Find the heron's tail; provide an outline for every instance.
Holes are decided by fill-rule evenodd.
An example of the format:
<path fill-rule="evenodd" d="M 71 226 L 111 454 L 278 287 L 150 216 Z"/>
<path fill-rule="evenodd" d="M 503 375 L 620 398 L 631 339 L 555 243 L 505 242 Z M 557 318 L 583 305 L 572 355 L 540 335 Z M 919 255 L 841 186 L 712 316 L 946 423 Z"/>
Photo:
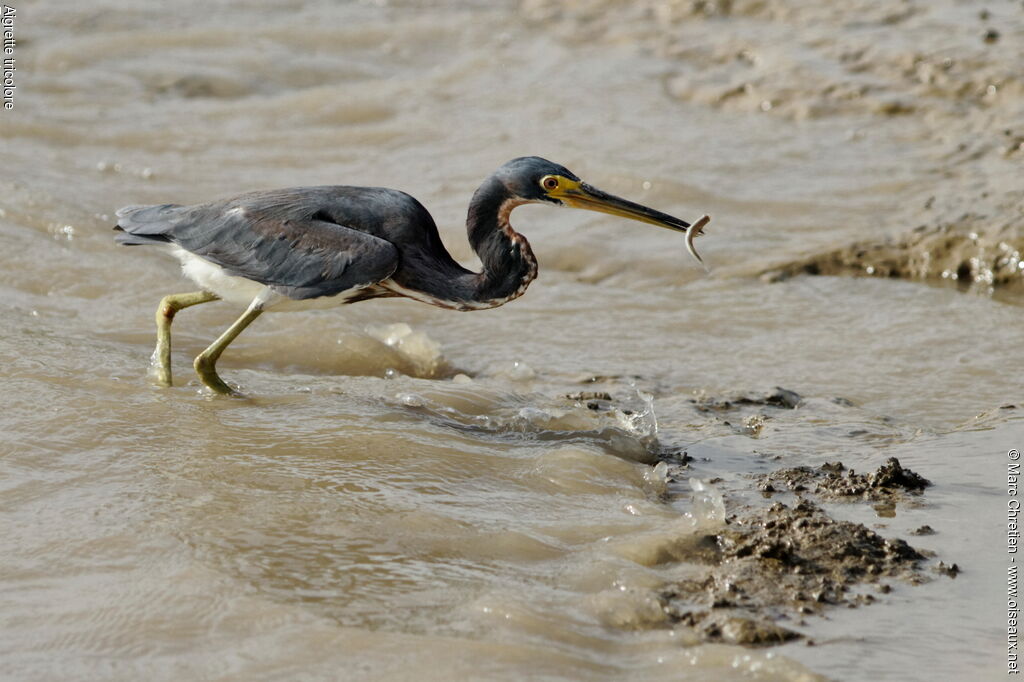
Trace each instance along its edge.
<path fill-rule="evenodd" d="M 121 245 L 138 245 L 166 243 L 171 242 L 170 233 L 178 222 L 183 206 L 174 204 L 142 206 L 138 205 L 124 207 L 115 212 L 119 220 L 113 229 L 118 232 L 114 239 Z"/>

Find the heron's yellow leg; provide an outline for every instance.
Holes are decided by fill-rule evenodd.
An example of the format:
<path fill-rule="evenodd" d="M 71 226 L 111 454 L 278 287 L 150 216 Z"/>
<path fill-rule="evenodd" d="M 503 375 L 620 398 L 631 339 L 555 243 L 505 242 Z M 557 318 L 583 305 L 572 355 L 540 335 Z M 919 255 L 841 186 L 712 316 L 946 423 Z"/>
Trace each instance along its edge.
<path fill-rule="evenodd" d="M 191 306 L 216 300 L 220 297 L 205 291 L 187 293 L 168 295 L 161 300 L 155 316 L 157 328 L 157 344 L 152 357 L 152 371 L 158 383 L 163 386 L 172 386 L 171 358 L 171 337 L 170 333 L 171 325 L 175 315 L 178 311 Z"/>
<path fill-rule="evenodd" d="M 254 301 L 242 316 L 237 319 L 220 337 L 197 357 L 194 362 L 194 367 L 202 382 L 209 388 L 218 393 L 232 395 L 238 394 L 218 376 L 215 367 L 217 361 L 222 353 L 231 342 L 264 311 L 262 302 Z"/>

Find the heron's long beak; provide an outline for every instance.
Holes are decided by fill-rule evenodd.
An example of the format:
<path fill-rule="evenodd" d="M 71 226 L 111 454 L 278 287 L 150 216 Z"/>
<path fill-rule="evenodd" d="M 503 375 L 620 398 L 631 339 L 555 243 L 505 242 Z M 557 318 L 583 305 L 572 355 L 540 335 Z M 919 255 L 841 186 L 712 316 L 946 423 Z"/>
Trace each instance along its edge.
<path fill-rule="evenodd" d="M 548 192 L 548 195 L 559 200 L 566 206 L 600 212 L 643 222 L 684 233 L 691 224 L 683 220 L 616 196 L 607 193 L 582 182 L 560 178 L 559 186 Z"/>

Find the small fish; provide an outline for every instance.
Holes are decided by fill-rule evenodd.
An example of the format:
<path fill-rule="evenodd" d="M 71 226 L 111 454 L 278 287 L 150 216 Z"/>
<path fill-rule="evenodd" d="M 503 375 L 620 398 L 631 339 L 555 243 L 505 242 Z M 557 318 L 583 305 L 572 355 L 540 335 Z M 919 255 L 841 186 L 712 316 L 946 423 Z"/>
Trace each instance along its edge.
<path fill-rule="evenodd" d="M 710 222 L 710 216 L 704 215 L 686 229 L 686 246 L 689 253 L 708 270 L 700 255 L 696 251 L 693 243 L 695 238 L 701 235 L 704 227 Z"/>

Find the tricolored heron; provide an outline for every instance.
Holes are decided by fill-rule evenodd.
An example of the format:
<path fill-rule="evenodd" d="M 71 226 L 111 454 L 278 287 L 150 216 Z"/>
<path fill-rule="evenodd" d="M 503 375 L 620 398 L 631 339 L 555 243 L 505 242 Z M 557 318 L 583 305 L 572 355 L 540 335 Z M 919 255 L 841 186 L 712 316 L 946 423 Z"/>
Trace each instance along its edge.
<path fill-rule="evenodd" d="M 219 201 L 191 206 L 170 204 L 126 207 L 117 211 L 116 240 L 123 245 L 161 245 L 180 260 L 184 273 L 202 290 L 163 297 L 156 314 L 158 337 L 153 357 L 158 383 L 171 386 L 170 327 L 175 314 L 183 308 L 220 299 L 248 306 L 242 316 L 193 361 L 200 380 L 216 393 L 235 393 L 219 376 L 214 365 L 227 346 L 263 312 L 328 307 L 382 297 L 402 296 L 449 309 L 467 311 L 494 308 L 521 296 L 537 274 L 537 262 L 526 238 L 511 228 L 509 214 L 516 205 L 542 203 L 599 211 L 685 232 L 690 223 L 588 186 L 565 167 L 537 157 L 523 157 L 507 162 L 482 183 L 469 204 L 467 223 L 469 242 L 484 266 L 479 274 L 461 267 L 445 249 L 431 215 L 415 198 L 396 190 L 376 187 L 320 186 L 254 192 Z M 688 248 L 695 233 L 708 221 L 705 216 L 688 232 Z"/>

